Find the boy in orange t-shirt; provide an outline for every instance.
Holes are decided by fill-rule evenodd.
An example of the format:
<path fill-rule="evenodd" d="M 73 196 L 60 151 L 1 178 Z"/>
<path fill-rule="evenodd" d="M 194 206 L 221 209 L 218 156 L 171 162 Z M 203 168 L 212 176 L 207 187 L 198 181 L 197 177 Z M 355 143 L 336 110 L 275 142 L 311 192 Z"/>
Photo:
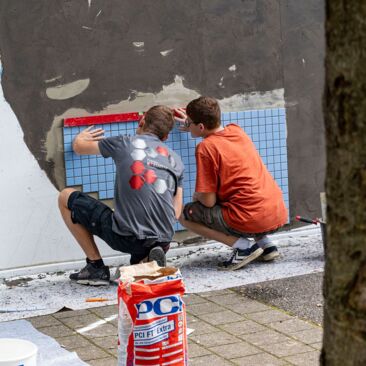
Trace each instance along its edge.
<path fill-rule="evenodd" d="M 233 248 L 233 252 L 229 259 L 221 264 L 223 268 L 234 270 L 241 268 L 260 256 L 267 262 L 279 256 L 278 250 L 266 234 L 274 232 L 287 222 L 287 213 L 282 194 L 280 189 L 262 161 L 252 141 L 240 127 L 234 124 L 230 124 L 225 127 L 221 126 L 221 111 L 218 103 L 215 99 L 208 97 L 201 97 L 190 102 L 185 110 L 176 108 L 175 113 L 182 126 L 181 130 L 190 132 L 192 137 L 202 137 L 203 141 L 197 145 L 195 154 L 197 166 L 196 187 L 192 202 L 185 206 L 180 221 L 183 226 L 205 237 L 219 241 Z M 255 238 L 253 244 L 248 238 Z"/>

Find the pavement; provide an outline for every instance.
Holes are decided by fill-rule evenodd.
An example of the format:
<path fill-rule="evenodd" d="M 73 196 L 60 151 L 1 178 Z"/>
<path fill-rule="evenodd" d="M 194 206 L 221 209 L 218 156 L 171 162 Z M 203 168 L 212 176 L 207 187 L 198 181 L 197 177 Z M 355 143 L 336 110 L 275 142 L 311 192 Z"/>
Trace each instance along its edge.
<path fill-rule="evenodd" d="M 214 361 L 217 366 L 226 365 L 270 366 L 283 365 L 318 366 L 323 332 L 321 327 L 323 311 L 322 283 L 324 263 L 324 253 L 319 229 L 307 227 L 273 235 L 282 256 L 272 263 L 254 262 L 239 271 L 217 271 L 217 263 L 229 254 L 230 250 L 221 244 L 209 242 L 194 244 L 185 243 L 185 247 L 172 250 L 168 259 L 168 263 L 179 268 L 182 272 L 188 294 L 184 296 L 187 314 L 188 328 L 195 330 L 188 336 L 189 366 L 202 365 Z M 116 286 L 97 288 L 72 284 L 68 279 L 69 271 L 49 273 L 34 273 L 24 276 L 0 279 L 0 321 L 26 318 L 39 331 L 53 338 L 66 349 L 77 353 L 80 358 L 91 365 L 117 365 L 117 322 Z M 112 300 L 101 307 L 96 303 L 85 303 L 87 297 L 105 297 Z M 55 312 L 63 307 L 75 309 Z M 25 304 L 31 304 L 32 309 L 24 309 Z M 38 311 L 34 310 L 39 307 L 46 307 Z"/>
<path fill-rule="evenodd" d="M 258 294 L 245 295 L 245 287 L 233 288 L 185 295 L 188 327 L 195 330 L 188 336 L 188 353 L 190 366 L 214 363 L 219 366 L 224 365 L 268 366 L 287 365 L 309 366 L 318 365 L 322 341 L 322 328 L 318 323 L 269 304 L 273 299 L 270 295 L 266 303 L 253 299 Z M 104 366 L 117 365 L 117 304 L 89 309 L 59 312 L 51 315 L 40 316 L 27 319 L 41 332 L 54 338 L 67 350 L 76 352 L 81 359 L 94 366 Z M 293 280 L 301 282 L 301 277 Z M 262 288 L 268 288 L 265 283 Z"/>

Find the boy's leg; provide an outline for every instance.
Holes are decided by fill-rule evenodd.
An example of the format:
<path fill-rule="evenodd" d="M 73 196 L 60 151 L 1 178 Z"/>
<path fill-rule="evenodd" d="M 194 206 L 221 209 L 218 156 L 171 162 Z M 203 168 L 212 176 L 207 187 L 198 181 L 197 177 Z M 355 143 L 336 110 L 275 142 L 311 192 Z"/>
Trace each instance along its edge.
<path fill-rule="evenodd" d="M 250 241 L 247 238 L 243 237 L 234 236 L 226 232 L 227 228 L 223 220 L 220 207 L 208 208 L 197 202 L 187 204 L 184 209 L 183 214 L 179 220 L 181 224 L 190 230 L 200 235 L 210 239 L 218 241 L 227 245 L 234 249 L 232 255 L 228 261 L 223 262 L 221 267 L 228 269 L 235 270 L 241 268 L 255 259 L 263 253 L 263 249 L 259 248 L 257 244 L 252 245 Z M 208 226 L 212 226 L 219 229 L 218 231 Z M 211 219 L 211 223 L 207 221 Z"/>
<path fill-rule="evenodd" d="M 70 188 L 66 188 L 59 194 L 59 209 L 66 225 L 86 255 L 86 259 L 87 265 L 80 271 L 70 275 L 70 279 L 82 284 L 97 285 L 108 285 L 110 278 L 109 268 L 105 266 L 94 240 L 92 232 L 88 230 L 88 225 L 84 225 L 74 221 L 71 214 L 75 214 L 76 209 L 72 213 L 72 209 L 75 200 L 81 195 L 80 192 Z M 87 206 L 86 205 L 83 211 L 88 217 L 78 218 L 81 222 L 88 221 L 89 215 Z"/>
<path fill-rule="evenodd" d="M 258 245 L 259 247 L 263 249 L 263 252 L 260 258 L 264 261 L 271 261 L 280 256 L 277 248 L 275 245 L 267 235 L 258 235 L 256 236 L 255 237 L 255 241 Z"/>
<path fill-rule="evenodd" d="M 101 259 L 100 253 L 97 247 L 92 234 L 83 226 L 79 224 L 72 222 L 71 215 L 71 211 L 68 206 L 69 196 L 74 192 L 78 192 L 74 189 L 70 188 L 66 188 L 60 192 L 58 202 L 60 211 L 63 219 L 65 223 L 69 230 L 76 240 L 85 254 L 87 258 L 92 261 Z"/>

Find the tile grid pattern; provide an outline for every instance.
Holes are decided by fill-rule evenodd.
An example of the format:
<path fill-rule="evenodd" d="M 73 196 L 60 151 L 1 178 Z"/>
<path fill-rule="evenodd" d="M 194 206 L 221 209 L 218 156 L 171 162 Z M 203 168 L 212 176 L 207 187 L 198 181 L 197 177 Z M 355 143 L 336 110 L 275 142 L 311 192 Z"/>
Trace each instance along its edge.
<path fill-rule="evenodd" d="M 284 108 L 269 109 L 233 112 L 226 112 L 222 113 L 223 126 L 235 122 L 246 131 L 253 141 L 269 171 L 282 189 L 287 208 L 289 208 L 288 180 L 286 115 Z M 66 186 L 81 186 L 85 193 L 98 192 L 99 200 L 112 199 L 114 195 L 114 188 L 115 166 L 111 158 L 106 159 L 102 157 L 93 155 L 87 156 L 78 156 L 72 150 L 72 142 L 75 136 L 86 127 L 80 126 L 64 126 L 63 131 Z M 184 193 L 184 203 L 190 202 L 195 188 L 196 167 L 194 154 L 196 145 L 200 142 L 200 139 L 193 139 L 187 134 L 174 129 L 165 143 L 180 155 L 185 166 Z M 104 128 L 106 137 L 122 134 L 134 135 L 137 127 L 137 121 L 130 121 L 126 122 L 118 122 L 95 125 L 95 128 Z M 177 223 L 175 229 L 182 230 L 181 226 Z"/>
<path fill-rule="evenodd" d="M 195 330 L 188 338 L 189 366 L 202 365 L 214 360 L 218 365 L 297 365 L 318 366 L 322 335 L 322 328 L 317 325 L 290 315 L 282 311 L 246 297 L 232 290 L 222 290 L 190 295 L 184 297 L 187 307 L 187 315 L 188 327 Z M 117 351 L 117 306 L 106 306 L 87 310 L 69 311 L 28 319 L 40 331 L 54 338 L 68 350 L 77 352 L 80 357 L 91 365 L 116 365 Z M 100 325 L 80 334 L 77 330 L 99 321 Z M 104 320 L 103 325 L 99 320 Z"/>

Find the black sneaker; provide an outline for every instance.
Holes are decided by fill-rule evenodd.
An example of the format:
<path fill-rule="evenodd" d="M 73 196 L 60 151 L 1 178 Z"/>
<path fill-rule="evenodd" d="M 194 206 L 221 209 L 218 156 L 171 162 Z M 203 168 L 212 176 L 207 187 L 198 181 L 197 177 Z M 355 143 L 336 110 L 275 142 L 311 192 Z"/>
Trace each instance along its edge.
<path fill-rule="evenodd" d="M 263 252 L 259 259 L 263 260 L 264 261 L 271 261 L 279 257 L 279 253 L 277 247 L 274 245 L 272 245 L 266 248 L 263 248 Z"/>
<path fill-rule="evenodd" d="M 97 286 L 106 285 L 110 285 L 110 272 L 108 266 L 103 266 L 99 268 L 94 267 L 92 263 L 88 263 L 83 269 L 76 273 L 71 274 L 69 277 L 72 281 L 75 281 L 80 284 Z"/>
<path fill-rule="evenodd" d="M 235 248 L 230 258 L 226 261 L 219 264 L 220 269 L 227 270 L 236 270 L 241 268 L 257 258 L 263 253 L 263 249 L 260 248 L 257 244 L 253 244 L 250 248 L 243 250 Z"/>
<path fill-rule="evenodd" d="M 153 261 L 155 260 L 160 267 L 165 267 L 167 263 L 166 260 L 166 256 L 164 251 L 160 246 L 156 246 L 150 250 L 148 257 L 148 262 Z"/>

